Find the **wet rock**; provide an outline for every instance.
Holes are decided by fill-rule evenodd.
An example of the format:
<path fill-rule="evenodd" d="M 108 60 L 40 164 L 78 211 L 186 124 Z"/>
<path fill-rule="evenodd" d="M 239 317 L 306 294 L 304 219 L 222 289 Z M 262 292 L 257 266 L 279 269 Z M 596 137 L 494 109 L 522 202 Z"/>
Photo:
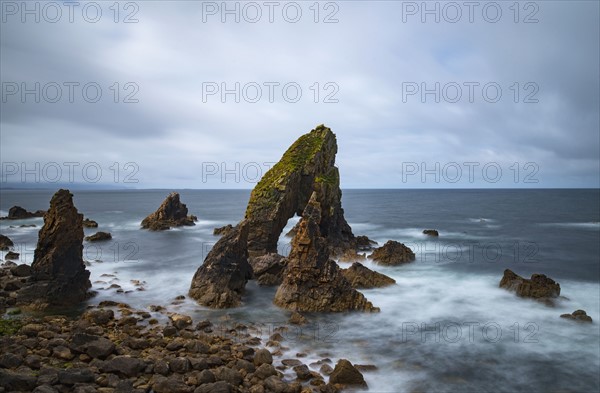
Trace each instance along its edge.
<path fill-rule="evenodd" d="M 231 385 L 224 381 L 218 381 L 218 382 L 201 385 L 194 390 L 194 393 L 231 393 L 234 391 Z"/>
<path fill-rule="evenodd" d="M 14 246 L 14 245 L 13 241 L 8 237 L 4 235 L 0 234 L 0 251 L 5 251 L 10 250 L 8 249 Z"/>
<path fill-rule="evenodd" d="M 289 323 L 296 325 L 303 325 L 307 323 L 308 321 L 303 315 L 295 311 L 291 314 L 289 321 Z"/>
<path fill-rule="evenodd" d="M 323 125 L 319 125 L 315 129 L 297 139 L 284 154 L 278 163 L 270 169 L 252 191 L 245 215 L 250 227 L 248 242 L 249 253 L 251 257 L 277 252 L 277 244 L 280 234 L 290 218 L 297 214 L 300 215 L 307 205 L 312 193 L 316 191 L 322 207 L 323 215 L 320 225 L 322 234 L 327 240 L 327 245 L 334 256 L 349 248 L 356 248 L 355 238 L 350 227 L 344 217 L 344 212 L 341 205 L 341 191 L 339 185 L 339 173 L 335 165 L 335 158 L 337 151 L 336 137 L 331 130 Z"/>
<path fill-rule="evenodd" d="M 174 314 L 169 316 L 169 320 L 170 319 L 172 324 L 179 330 L 180 330 L 192 325 L 193 322 L 191 317 L 187 315 L 179 314 Z"/>
<path fill-rule="evenodd" d="M 83 318 L 92 322 L 98 325 L 103 326 L 107 325 L 110 321 L 114 320 L 114 311 L 110 309 L 100 309 L 96 310 L 90 310 L 84 314 Z"/>
<path fill-rule="evenodd" d="M 253 269 L 254 278 L 258 281 L 259 285 L 268 286 L 273 286 L 281 284 L 283 277 L 283 273 L 285 269 L 287 261 L 284 257 L 276 253 L 268 253 L 259 257 L 250 258 L 249 262 Z"/>
<path fill-rule="evenodd" d="M 167 230 L 172 227 L 185 226 L 195 226 L 194 217 L 188 215 L 188 210 L 186 205 L 180 202 L 180 195 L 176 192 L 171 192 L 162 203 L 158 210 L 151 214 L 142 221 L 141 225 L 143 229 L 148 229 L 154 231 L 163 230 Z"/>
<path fill-rule="evenodd" d="M 213 247 L 207 256 L 202 266 L 198 269 L 193 278 L 189 295 L 203 305 L 214 308 L 226 308 L 239 306 L 247 282 L 252 276 L 252 269 L 248 262 L 247 240 L 249 227 L 243 220 L 238 226 L 224 235 Z"/>
<path fill-rule="evenodd" d="M 356 245 L 358 250 L 363 251 L 367 251 L 372 250 L 374 246 L 375 246 L 379 243 L 370 239 L 366 236 L 362 235 L 364 236 L 357 236 L 356 239 Z"/>
<path fill-rule="evenodd" d="M 76 351 L 81 353 L 85 353 L 92 358 L 96 358 L 105 359 L 115 351 L 115 344 L 111 341 L 103 337 L 100 337 L 83 333 L 75 333 L 72 338 L 72 344 L 71 348 Z"/>
<path fill-rule="evenodd" d="M 224 225 L 226 226 L 215 228 L 213 231 L 213 235 L 223 235 L 230 231 L 234 228 L 231 224 Z"/>
<path fill-rule="evenodd" d="M 107 373 L 114 373 L 122 375 L 126 377 L 134 377 L 138 376 L 140 372 L 144 370 L 146 366 L 144 362 L 137 358 L 132 357 L 125 355 L 120 355 L 113 358 L 105 362 L 101 367 L 101 371 Z"/>
<path fill-rule="evenodd" d="M 83 239 L 82 216 L 73 205 L 72 194 L 67 190 L 61 190 L 55 193 L 50 202 L 50 208 L 44 217 L 44 225 L 40 231 L 32 265 L 33 272 L 30 283 L 19 291 L 17 298 L 18 303 L 37 309 L 43 309 L 49 306 L 72 306 L 86 299 L 90 296 L 88 291 L 91 286 L 89 279 L 90 272 L 85 268 L 82 256 L 83 247 L 82 243 Z"/>
<path fill-rule="evenodd" d="M 319 226 L 321 219 L 321 206 L 317 200 L 317 196 L 314 192 L 303 213 L 298 232 L 293 240 L 287 267 L 282 284 L 279 286 L 275 296 L 274 303 L 280 307 L 295 311 L 322 312 L 338 312 L 354 310 L 367 311 L 378 311 L 361 293 L 352 288 L 349 282 L 343 277 L 338 266 L 329 259 L 329 251 L 325 239 L 321 237 Z"/>
<path fill-rule="evenodd" d="M 395 280 L 383 274 L 371 270 L 356 261 L 350 268 L 341 270 L 341 271 L 345 278 L 349 281 L 353 288 L 360 289 L 366 289 L 383 287 L 395 284 Z"/>
<path fill-rule="evenodd" d="M 20 254 L 12 251 L 10 251 L 5 255 L 5 259 L 8 260 L 18 260 L 20 256 Z"/>
<path fill-rule="evenodd" d="M 253 362 L 256 367 L 257 367 L 263 364 L 272 364 L 273 362 L 273 358 L 271 352 L 268 350 L 263 348 L 256 351 L 254 357 Z"/>
<path fill-rule="evenodd" d="M 437 230 L 433 229 L 426 229 L 421 232 L 424 234 L 430 236 L 437 237 L 439 236 L 439 232 Z"/>
<path fill-rule="evenodd" d="M 32 391 L 35 387 L 37 382 L 36 377 L 29 374 L 24 374 L 22 373 L 5 370 L 0 369 L 0 387 L 4 388 L 7 392 L 16 391 Z"/>
<path fill-rule="evenodd" d="M 220 367 L 213 371 L 213 372 L 217 380 L 224 381 L 231 385 L 236 386 L 242 384 L 243 378 L 239 371 L 228 367 Z"/>
<path fill-rule="evenodd" d="M 593 322 L 591 317 L 587 315 L 586 311 L 582 310 L 577 310 L 570 314 L 563 314 L 559 316 L 562 318 L 574 320 L 580 322 L 584 322 L 591 323 Z"/>
<path fill-rule="evenodd" d="M 23 357 L 17 354 L 9 353 L 5 353 L 1 355 L 0 356 L 0 368 L 8 368 L 10 369 L 19 367 L 23 362 Z"/>
<path fill-rule="evenodd" d="M 152 389 L 157 393 L 191 393 L 193 390 L 193 388 L 185 384 L 181 378 L 175 376 L 167 378 L 158 376 L 155 380 L 154 384 L 152 385 Z"/>
<path fill-rule="evenodd" d="M 85 218 L 82 223 L 83 227 L 90 228 L 96 228 L 98 227 L 98 223 L 95 221 L 88 218 Z"/>
<path fill-rule="evenodd" d="M 415 260 L 415 255 L 410 248 L 399 242 L 390 240 L 381 247 L 374 250 L 372 254 L 367 257 L 375 262 L 384 265 L 393 266 L 411 262 Z"/>
<path fill-rule="evenodd" d="M 362 374 L 352 365 L 352 363 L 345 359 L 340 359 L 336 365 L 333 371 L 330 376 L 330 380 L 329 380 L 331 384 L 338 384 L 344 387 L 351 386 L 355 386 L 367 388 L 367 385 Z"/>
<path fill-rule="evenodd" d="M 100 231 L 90 236 L 85 237 L 86 242 L 87 241 L 93 242 L 100 241 L 107 241 L 112 239 L 112 237 L 111 233 L 105 232 Z"/>
<path fill-rule="evenodd" d="M 20 219 L 26 219 L 39 217 L 43 217 L 46 211 L 38 210 L 35 212 L 30 212 L 19 206 L 14 206 L 9 209 L 8 216 L 0 218 L 1 219 L 15 220 Z"/>
<path fill-rule="evenodd" d="M 499 284 L 499 287 L 516 292 L 516 296 L 538 299 L 546 299 L 555 298 L 560 295 L 560 285 L 550 278 L 542 274 L 533 274 L 530 279 L 526 279 L 518 275 L 509 269 L 506 269 L 502 278 Z"/>
<path fill-rule="evenodd" d="M 308 380 L 313 377 L 312 376 L 308 366 L 307 366 L 303 364 L 298 366 L 293 367 L 294 372 L 296 372 L 297 376 L 298 379 L 303 380 Z"/>
<path fill-rule="evenodd" d="M 264 363 L 257 367 L 255 372 L 254 373 L 255 376 L 261 380 L 263 380 L 271 376 L 276 375 L 277 375 L 277 370 L 270 364 Z"/>
<path fill-rule="evenodd" d="M 91 383 L 95 381 L 94 375 L 91 370 L 87 369 L 69 369 L 67 370 L 60 370 L 58 373 L 58 377 L 59 383 L 66 385 L 73 385 L 81 383 Z"/>

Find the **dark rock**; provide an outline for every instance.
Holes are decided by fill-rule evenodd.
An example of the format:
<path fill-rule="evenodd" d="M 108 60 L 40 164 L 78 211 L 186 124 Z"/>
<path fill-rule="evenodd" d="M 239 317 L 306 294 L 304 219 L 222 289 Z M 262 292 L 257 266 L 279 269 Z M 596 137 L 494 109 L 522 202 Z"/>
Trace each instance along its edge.
<path fill-rule="evenodd" d="M 141 224 L 142 228 L 149 229 L 154 231 L 159 230 L 166 230 L 172 227 L 185 226 L 191 226 L 195 225 L 193 217 L 188 215 L 188 210 L 185 204 L 181 203 L 179 194 L 176 192 L 171 192 L 156 211 L 144 219 Z"/>
<path fill-rule="evenodd" d="M 591 323 L 593 322 L 591 317 L 587 315 L 587 313 L 583 310 L 577 310 L 570 314 L 564 314 L 560 315 L 561 318 L 570 319 L 580 322 L 584 322 Z"/>
<path fill-rule="evenodd" d="M 187 315 L 179 314 L 173 314 L 169 316 L 169 318 L 172 324 L 179 330 L 180 330 L 192 325 L 193 321 L 191 317 Z"/>
<path fill-rule="evenodd" d="M 560 285 L 550 278 L 542 274 L 533 274 L 530 279 L 526 279 L 520 276 L 508 269 L 506 269 L 498 287 L 517 292 L 517 296 L 538 299 L 544 299 L 555 298 L 560 295 Z"/>
<path fill-rule="evenodd" d="M 234 391 L 231 385 L 224 381 L 217 381 L 219 382 L 205 384 L 198 387 L 194 390 L 194 393 L 230 393 Z"/>
<path fill-rule="evenodd" d="M 227 224 L 226 226 L 215 228 L 213 231 L 213 235 L 223 235 L 230 231 L 234 228 L 231 224 Z"/>
<path fill-rule="evenodd" d="M 92 322 L 98 325 L 103 326 L 107 325 L 110 321 L 114 320 L 114 311 L 110 309 L 101 309 L 97 310 L 90 310 L 84 314 L 83 318 Z"/>
<path fill-rule="evenodd" d="M 341 270 L 341 271 L 345 278 L 349 281 L 353 288 L 360 289 L 366 289 L 383 287 L 395 284 L 395 280 L 383 274 L 371 270 L 356 261 L 350 268 Z"/>
<path fill-rule="evenodd" d="M 90 236 L 85 237 L 85 240 L 88 241 L 92 242 L 99 241 L 105 241 L 113 239 L 111 233 L 105 232 L 100 231 Z"/>
<path fill-rule="evenodd" d="M 98 223 L 95 221 L 88 218 L 85 218 L 82 223 L 83 227 L 90 228 L 96 228 L 98 227 Z"/>
<path fill-rule="evenodd" d="M 59 383 L 66 385 L 74 385 L 80 383 L 89 383 L 94 382 L 95 378 L 91 370 L 87 369 L 68 369 L 66 370 L 60 370 L 58 373 L 58 377 Z"/>
<path fill-rule="evenodd" d="M 181 378 L 175 377 L 171 377 L 167 378 L 159 376 L 155 380 L 154 384 L 152 386 L 154 392 L 159 393 L 191 393 L 193 390 L 193 388 L 185 384 Z"/>
<path fill-rule="evenodd" d="M 239 371 L 228 367 L 220 367 L 213 371 L 213 372 L 217 380 L 224 381 L 231 385 L 236 386 L 241 385 L 243 381 L 243 378 Z"/>
<path fill-rule="evenodd" d="M 411 262 L 415 260 L 415 255 L 410 248 L 399 242 L 390 240 L 381 247 L 374 250 L 372 254 L 367 257 L 380 264 L 393 266 Z"/>
<path fill-rule="evenodd" d="M 263 364 L 272 364 L 273 362 L 273 358 L 271 352 L 268 350 L 263 348 L 256 351 L 254 357 L 253 362 L 256 367 L 257 367 Z"/>
<path fill-rule="evenodd" d="M 0 356 L 0 367 L 3 368 L 16 368 L 20 366 L 23 362 L 23 359 L 21 355 L 10 353 L 5 353 L 1 355 Z"/>
<path fill-rule="evenodd" d="M 282 284 L 278 288 L 273 302 L 278 306 L 295 311 L 322 312 L 338 312 L 354 310 L 369 311 L 378 311 L 361 293 L 352 288 L 349 282 L 343 277 L 338 266 L 329 259 L 329 251 L 325 239 L 321 237 L 319 226 L 321 219 L 321 207 L 317 200 L 317 196 L 314 192 L 303 213 L 298 232 L 293 240 L 287 267 Z"/>
<path fill-rule="evenodd" d="M 117 356 L 105 362 L 104 363 L 101 368 L 101 371 L 107 373 L 114 373 L 122 375 L 126 377 L 135 377 L 139 375 L 146 367 L 144 362 L 140 359 L 124 355 L 120 355 L 122 356 Z"/>
<path fill-rule="evenodd" d="M 377 245 L 377 242 L 370 239 L 366 236 L 357 236 L 356 239 L 356 245 L 358 250 L 363 251 L 368 251 L 373 249 L 373 247 Z"/>
<path fill-rule="evenodd" d="M 277 371 L 272 365 L 265 363 L 264 363 L 257 367 L 255 372 L 254 373 L 255 376 L 261 380 L 263 380 L 271 376 L 276 375 L 277 375 Z"/>
<path fill-rule="evenodd" d="M 32 274 L 32 270 L 31 266 L 25 264 L 21 264 L 11 268 L 10 271 L 13 276 L 20 277 L 27 277 L 31 275 Z"/>
<path fill-rule="evenodd" d="M 92 358 L 97 358 L 104 359 L 113 353 L 115 349 L 115 344 L 111 341 L 103 337 L 96 336 L 83 333 L 75 333 L 72 338 L 72 349 L 78 352 L 85 353 Z"/>
<path fill-rule="evenodd" d="M 214 308 L 224 308 L 235 307 L 239 305 L 247 282 L 252 276 L 252 269 L 247 260 L 248 255 L 247 244 L 249 226 L 243 221 L 224 235 L 213 247 L 207 256 L 202 266 L 198 269 L 193 278 L 189 295 L 203 305 Z"/>
<path fill-rule="evenodd" d="M 191 365 L 190 360 L 184 357 L 180 357 L 174 359 L 169 362 L 169 367 L 172 372 L 177 373 L 184 374 L 191 370 Z"/>
<path fill-rule="evenodd" d="M 89 298 L 88 290 L 91 286 L 89 279 L 90 272 L 86 269 L 82 259 L 83 240 L 82 215 L 78 213 L 73 203 L 72 194 L 67 190 L 60 189 L 52 198 L 50 202 L 50 208 L 44 217 L 44 224 L 40 232 L 32 266 L 33 271 L 31 284 L 20 290 L 17 299 L 18 303 L 34 308 L 43 309 L 49 306 L 71 306 Z"/>
<path fill-rule="evenodd" d="M 323 215 L 320 225 L 321 235 L 327 239 L 327 245 L 334 256 L 349 248 L 356 248 L 355 238 L 350 227 L 344 217 L 344 212 L 341 206 L 341 191 L 339 185 L 339 173 L 335 165 L 335 158 L 337 151 L 336 137 L 329 128 L 319 124 L 317 128 L 302 136 L 292 144 L 282 157 L 262 178 L 251 193 L 245 216 L 250 226 L 248 242 L 249 253 L 251 257 L 277 252 L 277 245 L 280 234 L 290 218 L 297 214 L 302 214 L 313 192 L 317 192 L 318 200 L 322 207 Z"/>
<path fill-rule="evenodd" d="M 0 369 L 0 386 L 10 392 L 13 391 L 32 391 L 36 386 L 36 377 L 28 374 L 23 374 L 16 372 L 5 370 Z"/>
<path fill-rule="evenodd" d="M 14 206 L 9 209 L 8 216 L 0 218 L 1 219 L 7 219 L 11 220 L 24 219 L 40 217 L 43 217 L 46 211 L 38 210 L 35 212 L 30 212 L 19 206 Z"/>
<path fill-rule="evenodd" d="M 264 386 L 266 387 L 267 391 L 275 393 L 281 393 L 285 392 L 287 388 L 287 384 L 282 381 L 278 376 L 269 376 L 264 382 Z"/>
<path fill-rule="evenodd" d="M 4 235 L 0 234 L 0 251 L 5 251 L 10 250 L 8 249 L 14 246 L 14 245 L 13 241 L 11 239 Z"/>
<path fill-rule="evenodd" d="M 437 237 L 439 236 L 439 232 L 437 230 L 433 229 L 425 229 L 427 230 L 423 230 L 422 233 L 429 236 Z"/>
<path fill-rule="evenodd" d="M 293 367 L 293 369 L 296 373 L 297 374 L 297 378 L 301 380 L 307 380 L 311 378 L 312 378 L 312 376 L 308 366 L 307 366 L 303 364 L 298 366 Z"/>
<path fill-rule="evenodd" d="M 322 374 L 328 376 L 333 372 L 333 368 L 328 364 L 324 364 L 320 367 L 319 372 Z"/>
<path fill-rule="evenodd" d="M 343 386 L 358 386 L 366 388 L 367 386 L 363 376 L 348 360 L 344 359 L 340 359 L 336 365 L 333 371 L 330 376 L 330 380 L 329 380 L 331 384 L 339 384 Z"/>
<path fill-rule="evenodd" d="M 20 256 L 20 254 L 12 251 L 10 251 L 5 255 L 5 259 L 8 260 L 18 260 Z"/>
<path fill-rule="evenodd" d="M 249 262 L 253 269 L 254 278 L 258 281 L 259 285 L 268 286 L 273 286 L 281 284 L 283 277 L 283 273 L 285 269 L 287 261 L 284 257 L 276 253 L 268 253 L 259 257 L 250 258 Z"/>

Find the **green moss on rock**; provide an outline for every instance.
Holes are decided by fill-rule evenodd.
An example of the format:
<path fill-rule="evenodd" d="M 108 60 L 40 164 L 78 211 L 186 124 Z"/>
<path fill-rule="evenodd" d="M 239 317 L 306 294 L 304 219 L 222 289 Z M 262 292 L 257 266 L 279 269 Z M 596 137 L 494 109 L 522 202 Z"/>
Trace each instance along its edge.
<path fill-rule="evenodd" d="M 17 319 L 0 319 L 0 336 L 5 336 L 16 334 L 21 328 L 23 326 L 21 321 Z"/>

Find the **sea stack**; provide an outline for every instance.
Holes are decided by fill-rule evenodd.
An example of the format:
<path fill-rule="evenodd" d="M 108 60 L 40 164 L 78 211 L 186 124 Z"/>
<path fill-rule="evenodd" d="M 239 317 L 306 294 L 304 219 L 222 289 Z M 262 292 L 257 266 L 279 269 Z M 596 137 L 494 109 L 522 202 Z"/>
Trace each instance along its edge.
<path fill-rule="evenodd" d="M 196 216 L 188 215 L 188 210 L 185 204 L 181 203 L 179 194 L 176 192 L 171 192 L 166 198 L 155 212 L 146 217 L 141 224 L 142 228 L 154 231 L 167 230 L 172 227 L 185 226 L 193 226 L 197 220 Z"/>
<path fill-rule="evenodd" d="M 351 229 L 345 219 L 341 203 L 342 194 L 339 185 L 339 173 L 335 163 L 337 144 L 335 134 L 328 128 L 323 125 L 319 126 L 302 136 L 291 145 L 279 161 L 263 177 L 253 190 L 247 207 L 245 217 L 250 226 L 248 245 L 250 258 L 277 252 L 277 243 L 280 235 L 288 220 L 296 214 L 302 214 L 313 192 L 317 192 L 317 199 L 321 205 L 322 217 L 319 225 L 321 236 L 327 239 L 327 245 L 333 256 L 340 254 L 349 249 L 356 250 L 356 241 Z"/>
<path fill-rule="evenodd" d="M 28 282 L 17 294 L 17 302 L 21 305 L 35 309 L 43 309 L 55 306 L 70 306 L 82 301 L 89 297 L 88 291 L 91 286 L 89 279 L 90 272 L 85 268 L 82 255 L 84 234 L 82 225 L 83 215 L 78 212 L 73 203 L 72 194 L 67 190 L 62 189 L 55 193 L 50 202 L 50 208 L 44 216 L 44 224 L 39 233 L 32 266 L 32 274 Z"/>
<path fill-rule="evenodd" d="M 369 311 L 379 311 L 359 292 L 355 290 L 342 274 L 336 263 L 329 259 L 329 251 L 326 240 L 321 236 L 319 225 L 322 217 L 322 212 L 320 204 L 317 200 L 317 193 L 313 192 L 308 204 L 305 208 L 295 236 L 292 242 L 292 246 L 282 284 L 278 288 L 273 302 L 280 307 L 295 311 L 318 312 Z"/>

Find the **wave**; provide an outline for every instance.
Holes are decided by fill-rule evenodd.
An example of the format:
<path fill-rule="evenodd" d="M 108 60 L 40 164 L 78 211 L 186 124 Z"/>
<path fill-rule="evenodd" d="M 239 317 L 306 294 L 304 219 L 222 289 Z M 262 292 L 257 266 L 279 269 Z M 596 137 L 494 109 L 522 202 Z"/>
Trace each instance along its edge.
<path fill-rule="evenodd" d="M 541 223 L 537 225 L 544 226 L 563 228 L 577 229 L 594 230 L 600 230 L 600 222 L 567 222 L 563 223 Z"/>

